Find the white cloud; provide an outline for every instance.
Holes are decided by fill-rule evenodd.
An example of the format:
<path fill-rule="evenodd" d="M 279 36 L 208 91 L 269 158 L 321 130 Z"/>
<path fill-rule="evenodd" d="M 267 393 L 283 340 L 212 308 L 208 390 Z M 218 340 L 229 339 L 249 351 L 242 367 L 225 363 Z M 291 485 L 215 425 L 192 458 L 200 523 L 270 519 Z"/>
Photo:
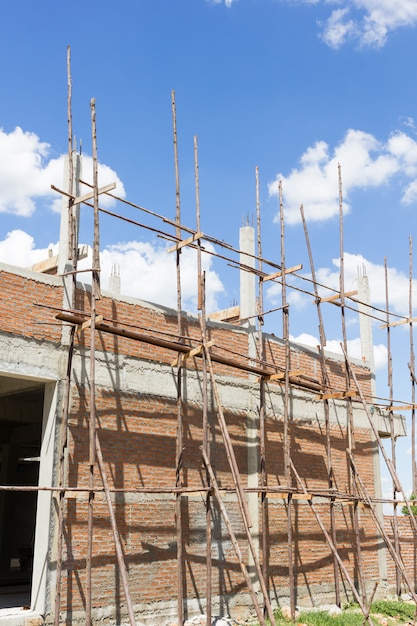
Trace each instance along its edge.
<path fill-rule="evenodd" d="M 110 246 L 101 251 L 101 286 L 106 291 L 113 266 L 117 267 L 121 274 L 122 294 L 171 307 L 176 308 L 176 278 L 175 255 L 167 253 L 167 247 L 161 244 L 156 247 L 150 243 L 131 241 Z M 58 243 L 51 244 L 46 248 L 36 248 L 34 238 L 22 230 L 13 230 L 7 234 L 4 240 L 0 241 L 0 262 L 6 263 L 20 267 L 29 267 L 49 257 L 48 250 L 51 249 L 54 255 L 58 253 Z M 185 247 L 182 253 L 181 266 L 181 276 L 183 308 L 187 310 L 195 310 L 197 302 L 197 270 L 196 251 Z M 218 309 L 217 298 L 224 291 L 224 287 L 218 275 L 212 267 L 212 256 L 202 254 L 202 268 L 206 273 L 206 304 L 208 312 Z M 79 263 L 80 270 L 91 268 L 91 249 L 88 257 Z M 91 282 L 88 272 L 79 275 L 80 281 Z M 206 242 L 205 247 L 212 249 L 212 245 Z"/>
<path fill-rule="evenodd" d="M 53 210 L 60 211 L 61 205 L 61 199 L 57 193 L 51 190 L 51 183 L 59 188 L 63 187 L 64 155 L 54 158 L 49 158 L 51 148 L 48 143 L 40 141 L 39 137 L 34 133 L 24 131 L 17 126 L 13 131 L 7 133 L 0 129 L 0 213 L 11 213 L 28 218 L 36 211 L 36 202 L 41 199 L 50 203 Z M 115 192 L 122 197 L 126 196 L 123 184 L 113 170 L 104 164 L 99 164 L 99 184 L 106 184 L 110 182 L 116 182 L 117 186 Z M 83 160 L 84 176 L 89 183 L 92 178 L 92 158 L 84 155 Z M 108 196 L 101 199 L 103 206 L 108 206 L 114 203 Z"/>
<path fill-rule="evenodd" d="M 147 242 L 131 241 L 110 246 L 101 252 L 102 276 L 102 285 L 105 290 L 113 264 L 120 269 L 122 288 L 122 293 L 156 303 L 176 308 L 177 304 L 175 254 L 167 252 L 167 248 L 163 245 L 156 246 Z M 181 273 L 182 307 L 187 310 L 195 310 L 197 302 L 197 270 L 196 251 L 186 247 L 181 254 Z M 202 268 L 206 273 L 206 303 L 207 311 L 212 311 L 218 309 L 217 296 L 225 291 L 218 274 L 212 269 L 212 256 L 202 254 Z M 205 247 L 212 249 L 210 244 L 205 243 Z"/>
<path fill-rule="evenodd" d="M 385 346 L 381 344 L 374 345 L 374 351 L 375 369 L 377 370 L 386 366 L 387 360 L 387 350 Z M 361 342 L 360 338 L 355 338 L 347 341 L 347 349 L 349 357 L 361 360 L 363 356 L 361 346 Z M 320 343 L 319 339 L 316 337 L 307 333 L 303 333 L 296 337 L 291 337 L 291 341 L 316 348 Z M 331 340 L 326 342 L 326 351 L 341 355 L 344 353 L 341 347 L 341 339 L 337 340 Z"/>
<path fill-rule="evenodd" d="M 404 132 L 397 132 L 391 135 L 386 142 L 379 141 L 372 135 L 363 131 L 350 129 L 342 140 L 331 152 L 328 144 L 323 141 L 318 141 L 307 149 L 300 159 L 300 167 L 292 170 L 287 177 L 281 173 L 268 186 L 270 195 L 278 195 L 278 182 L 282 181 L 286 219 L 287 223 L 296 223 L 300 221 L 300 205 L 303 204 L 306 218 L 311 221 L 321 221 L 332 218 L 339 213 L 338 163 L 341 163 L 344 204 L 344 212 L 349 213 L 349 194 L 356 189 L 374 188 L 386 184 L 396 175 L 400 174 L 411 179 L 404 191 L 401 200 L 404 204 L 409 204 L 417 200 L 417 160 L 417 142 Z"/>
<path fill-rule="evenodd" d="M 385 45 L 389 34 L 399 28 L 409 26 L 415 26 L 417 22 L 417 0 L 323 0 L 323 4 L 338 4 L 340 8 L 334 9 L 327 20 L 321 24 L 323 28 L 322 37 L 325 43 L 331 47 L 337 49 L 347 42 L 352 41 L 357 43 L 362 47 L 372 47 L 379 48 Z M 306 0 L 306 4 L 310 4 L 309 0 Z"/>
<path fill-rule="evenodd" d="M 48 258 L 48 249 L 52 250 L 53 255 L 57 254 L 58 250 L 58 244 L 51 244 L 46 248 L 36 248 L 34 238 L 22 230 L 17 229 L 7 233 L 5 240 L 0 241 L 0 262 L 21 267 L 30 267 L 36 263 Z"/>
<path fill-rule="evenodd" d="M 356 289 L 356 282 L 358 274 L 358 268 L 365 267 L 369 283 L 370 289 L 371 304 L 380 308 L 385 309 L 385 270 L 383 265 L 372 263 L 360 254 L 356 254 L 344 253 L 345 287 L 347 291 Z M 406 316 L 408 315 L 408 302 L 409 276 L 393 267 L 388 267 L 389 303 L 391 311 Z M 339 289 L 339 273 L 340 261 L 338 257 L 331 261 L 335 269 L 327 268 L 320 268 L 316 273 L 317 281 L 320 283 L 337 290 Z M 413 291 L 417 290 L 417 280 L 413 279 Z M 384 318 L 383 312 L 378 316 Z"/>

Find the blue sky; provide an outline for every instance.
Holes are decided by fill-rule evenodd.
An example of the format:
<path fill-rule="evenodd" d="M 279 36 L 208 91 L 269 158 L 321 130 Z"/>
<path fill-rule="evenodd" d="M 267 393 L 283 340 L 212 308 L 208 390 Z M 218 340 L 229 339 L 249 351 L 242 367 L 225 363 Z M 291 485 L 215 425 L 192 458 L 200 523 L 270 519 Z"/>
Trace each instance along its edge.
<path fill-rule="evenodd" d="M 61 185 L 63 155 L 67 148 L 66 99 L 66 47 L 71 44 L 72 57 L 74 133 L 86 156 L 86 178 L 91 151 L 90 98 L 96 97 L 100 183 L 117 180 L 117 194 L 169 217 L 175 216 L 175 183 L 172 140 L 171 89 L 176 92 L 182 211 L 182 222 L 195 226 L 193 136 L 198 135 L 202 221 L 202 230 L 237 246 L 242 217 L 255 212 L 255 166 L 260 172 L 264 256 L 280 261 L 277 184 L 282 179 L 286 220 L 286 265 L 302 264 L 309 273 L 303 230 L 299 222 L 299 204 L 304 203 L 316 268 L 322 281 L 337 289 L 339 245 L 337 162 L 341 163 L 345 206 L 346 289 L 354 289 L 358 266 L 366 265 L 374 305 L 384 307 L 383 261 L 388 259 L 392 311 L 408 314 L 408 243 L 415 230 L 417 194 L 417 85 L 415 63 L 417 48 L 417 0 L 125 0 L 117 5 L 109 0 L 74 0 L 69 6 L 50 0 L 1 1 L 0 80 L 2 95 L 0 102 L 0 260 L 27 267 L 47 256 L 48 247 L 56 248 L 59 230 L 59 203 L 49 184 Z M 103 218 L 101 232 L 104 286 L 113 263 L 120 265 L 123 293 L 175 306 L 173 267 L 164 242 L 137 228 Z M 206 260 L 210 307 L 228 307 L 238 296 L 238 275 L 224 264 L 210 259 Z M 317 343 L 317 321 L 311 299 L 289 291 L 291 336 Z M 393 330 L 395 397 L 405 401 L 410 397 L 408 369 L 408 326 Z M 379 395 L 387 397 L 385 333 L 374 323 Z M 190 253 L 183 253 L 184 303 L 192 309 L 195 295 L 195 264 Z M 330 346 L 337 346 L 342 334 L 337 308 L 329 306 L 324 317 Z M 347 315 L 351 354 L 359 356 L 357 315 Z M 91 243 L 91 215 L 83 208 L 81 243 Z M 279 304 L 279 291 L 273 287 L 265 292 L 265 309 Z M 408 443 L 403 441 L 404 483 L 410 489 Z M 280 315 L 268 317 L 268 330 L 281 333 Z M 112 206 L 131 218 L 145 219 L 130 208 Z"/>

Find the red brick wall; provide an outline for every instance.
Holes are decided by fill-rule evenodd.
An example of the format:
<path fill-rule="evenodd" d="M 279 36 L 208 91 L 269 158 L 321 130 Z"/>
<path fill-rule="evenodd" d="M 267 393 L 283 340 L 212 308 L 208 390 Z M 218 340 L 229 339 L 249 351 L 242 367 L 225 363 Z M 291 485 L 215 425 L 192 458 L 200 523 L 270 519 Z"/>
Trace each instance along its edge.
<path fill-rule="evenodd" d="M 149 394 L 128 393 L 98 386 L 96 395 L 97 423 L 110 486 L 115 489 L 158 488 L 174 487 L 177 426 L 176 400 Z M 115 511 L 129 572 L 130 587 L 134 603 L 175 599 L 177 586 L 175 515 L 175 497 L 169 494 L 161 495 L 117 493 Z M 55 310 L 37 307 L 36 302 L 61 307 L 62 289 L 52 284 L 0 272 L 0 285 L 3 301 L 1 331 L 59 343 L 61 328 L 54 324 Z M 294 500 L 293 513 L 295 580 L 299 586 L 334 582 L 332 556 L 308 504 Z M 87 545 L 87 500 L 85 494 L 67 498 L 65 521 L 65 557 L 62 596 L 64 610 L 83 610 L 85 603 L 85 564 Z M 124 603 L 107 508 L 101 496 L 97 494 L 94 512 L 93 605 L 97 607 Z M 293 415 L 289 428 L 292 460 L 310 490 L 328 488 L 324 424 L 303 424 L 303 415 Z M 183 500 L 184 547 L 185 553 L 184 581 L 187 597 L 205 597 L 205 494 L 198 493 Z M 89 389 L 78 380 L 73 382 L 69 428 L 68 485 L 74 487 L 88 487 L 88 445 Z M 177 332 L 176 314 L 104 297 L 97 304 L 97 313 L 103 315 L 106 322 L 128 323 L 133 329 L 151 334 L 171 333 L 174 340 Z M 217 506 L 213 504 L 213 594 L 236 594 L 246 590 L 234 551 Z M 276 588 L 288 587 L 287 518 L 283 501 L 270 496 L 268 505 L 270 584 Z M 184 403 L 183 484 L 188 487 L 200 487 L 204 482 L 205 474 L 199 449 L 203 439 L 201 406 Z M 170 365 L 175 355 L 172 351 L 98 332 L 96 349 Z M 266 469 L 269 486 L 285 485 L 283 466 L 283 417 L 267 415 Z M 352 576 L 356 575 L 352 544 L 352 509 L 348 504 L 336 503 L 337 544 Z M 231 358 L 246 362 L 247 334 L 239 329 L 216 325 L 208 330 L 217 350 L 229 349 Z M 225 415 L 243 482 L 247 481 L 246 413 L 233 412 L 225 407 Z M 342 426 L 331 425 L 332 456 L 338 491 L 350 491 L 346 458 L 347 436 Z M 364 571 L 369 578 L 377 578 L 376 533 L 367 512 L 360 509 L 360 530 Z M 218 482 L 224 489 L 233 485 L 216 416 L 211 413 L 211 458 Z M 367 429 L 357 429 L 355 459 L 369 492 L 373 494 L 373 468 L 371 435 Z M 320 381 L 320 365 L 317 354 L 292 348 L 291 367 L 305 371 Z M 246 555 L 246 543 L 237 504 L 228 500 L 227 507 L 242 550 Z M 346 387 L 342 362 L 328 360 L 327 366 L 332 385 L 342 390 Z M 283 365 L 283 344 L 268 339 L 265 360 Z M 183 331 L 187 337 L 200 338 L 198 321 L 186 317 Z M 216 364 L 216 372 L 240 378 L 248 385 L 248 374 Z M 88 293 L 79 291 L 76 308 L 89 310 Z M 325 501 L 317 505 L 324 522 L 329 529 L 329 506 Z M 355 367 L 366 392 L 371 389 L 365 368 Z M 77 347 L 89 344 L 89 332 L 77 332 Z M 200 367 L 201 361 L 196 359 L 186 367 Z"/>
<path fill-rule="evenodd" d="M 414 589 L 417 590 L 417 543 L 414 531 L 412 527 L 408 516 L 399 515 L 397 518 L 401 558 L 405 566 L 407 574 L 412 584 L 414 584 Z M 396 570 L 394 561 L 387 549 L 387 567 L 388 581 L 390 585 L 396 586 Z M 394 520 L 393 516 L 387 515 L 384 518 L 385 526 L 385 530 L 394 544 L 394 533 L 393 526 Z M 403 584 L 403 588 L 407 593 L 408 589 Z"/>

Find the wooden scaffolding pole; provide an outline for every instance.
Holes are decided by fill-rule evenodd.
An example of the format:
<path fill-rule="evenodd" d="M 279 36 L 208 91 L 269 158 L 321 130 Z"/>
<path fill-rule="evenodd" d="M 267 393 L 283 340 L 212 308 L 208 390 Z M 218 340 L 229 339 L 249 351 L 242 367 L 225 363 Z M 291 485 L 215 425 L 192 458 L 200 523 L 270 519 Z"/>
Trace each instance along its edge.
<path fill-rule="evenodd" d="M 240 475 L 233 447 L 224 414 L 220 396 L 214 372 L 206 337 L 203 336 L 204 351 L 206 355 L 208 369 L 210 376 L 211 388 L 215 399 L 217 411 L 217 417 L 225 447 L 226 455 L 231 471 L 233 481 L 236 491 L 237 498 L 249 547 L 252 554 L 254 564 L 267 609 L 268 617 L 273 625 L 275 620 L 263 577 L 262 572 L 250 529 L 251 523 L 245 495 L 240 478 Z"/>
<path fill-rule="evenodd" d="M 94 234 L 92 260 L 91 320 L 90 331 L 90 383 L 89 448 L 89 481 L 88 518 L 88 539 L 86 561 L 86 626 L 91 626 L 92 622 L 92 570 L 94 513 L 93 509 L 94 497 L 94 477 L 96 458 L 96 417 L 95 394 L 95 350 L 96 328 L 96 300 L 100 298 L 100 288 L 99 275 L 100 269 L 99 246 L 99 218 L 98 195 L 98 170 L 95 98 L 90 101 L 92 131 L 93 173 L 94 199 Z"/>
<path fill-rule="evenodd" d="M 326 339 L 319 295 L 313 258 L 307 226 L 305 218 L 303 206 L 301 205 L 300 210 L 305 236 L 310 265 L 315 296 L 315 300 L 319 323 L 320 353 L 320 362 L 323 388 L 330 389 L 329 379 L 327 371 L 325 353 Z M 336 486 L 332 458 L 332 454 L 330 424 L 330 415 L 329 398 L 324 398 L 323 403 L 325 419 L 326 437 L 326 452 L 329 490 L 333 490 Z M 333 554 L 333 566 L 335 582 L 335 594 L 337 607 L 341 607 L 339 566 L 337 559 Z M 334 497 L 330 501 L 330 516 L 331 536 L 334 546 L 337 547 L 336 523 L 335 518 Z"/>
<path fill-rule="evenodd" d="M 333 542 L 331 537 L 328 532 L 314 503 L 311 499 L 307 499 L 308 503 L 325 538 L 330 549 L 337 560 L 340 568 L 344 575 L 351 589 L 352 593 L 362 612 L 365 618 L 371 626 L 373 626 L 372 620 L 369 616 L 369 612 L 366 605 L 363 601 L 356 588 L 355 584 L 348 571 Z M 306 495 L 309 495 L 291 459 L 290 460 L 291 468 L 301 488 Z"/>
<path fill-rule="evenodd" d="M 347 341 L 345 311 L 344 261 L 344 245 L 343 222 L 343 204 L 342 181 L 341 166 L 339 162 L 338 168 L 339 204 L 340 253 L 340 272 L 339 276 L 340 288 L 340 305 L 342 329 L 343 345 L 345 354 L 347 354 Z M 352 512 L 352 521 L 355 539 L 355 554 L 357 577 L 364 605 L 366 605 L 366 590 L 363 578 L 359 523 L 358 504 L 355 500 Z M 347 447 L 354 455 L 355 447 L 355 434 L 354 427 L 352 399 L 350 395 L 351 387 L 349 372 L 349 368 L 346 362 L 345 367 L 345 374 L 347 398 L 346 397 L 347 415 L 347 431 L 348 443 Z M 351 493 L 356 497 L 356 484 L 352 472 L 349 468 L 350 476 L 350 483 Z"/>
<path fill-rule="evenodd" d="M 281 255 L 281 266 L 282 270 L 281 283 L 281 299 L 283 319 L 283 336 L 285 348 L 284 381 L 284 398 L 283 402 L 284 406 L 284 474 L 287 487 L 290 489 L 292 485 L 289 420 L 289 374 L 291 366 L 290 359 L 289 326 L 289 307 L 287 302 L 286 287 L 286 273 L 285 269 L 286 265 L 285 254 L 285 235 L 284 212 L 282 190 L 282 183 L 280 180 L 279 185 L 280 227 Z M 292 495 L 289 491 L 287 498 L 286 508 L 287 516 L 287 530 L 288 536 L 287 545 L 289 580 L 291 619 L 295 620 L 295 597 L 294 574 L 293 543 L 292 512 Z"/>
<path fill-rule="evenodd" d="M 394 428 L 393 395 L 393 381 L 392 362 L 391 339 L 391 333 L 389 308 L 389 286 L 387 260 L 385 256 L 384 261 L 385 289 L 386 314 L 387 348 L 389 400 L 390 404 L 389 409 L 390 431 L 391 451 L 391 457 L 394 468 L 396 468 L 396 440 Z M 393 498 L 393 524 L 394 548 L 397 555 L 400 555 L 400 548 L 398 526 L 398 507 L 396 484 L 392 480 Z M 396 592 L 398 596 L 401 594 L 401 572 L 396 562 L 394 560 L 396 572 Z"/>
<path fill-rule="evenodd" d="M 63 487 L 65 483 L 65 466 L 68 441 L 68 425 L 71 389 L 71 380 L 75 333 L 75 325 L 70 330 L 63 407 L 60 431 L 60 448 L 58 464 L 58 487 Z M 56 584 L 55 603 L 54 626 L 58 626 L 60 620 L 61 600 L 62 567 L 63 551 L 65 491 L 60 491 L 57 500 L 58 511 L 57 526 L 57 533 L 58 537 L 56 567 Z M 73 156 L 72 102 L 71 54 L 71 49 L 68 45 L 67 50 L 67 107 L 68 129 L 68 193 L 71 197 L 74 192 L 73 185 L 74 181 Z M 73 265 L 77 260 L 77 255 L 71 256 L 74 246 L 71 238 L 75 228 L 72 217 L 72 199 L 68 197 L 68 220 L 69 244 L 68 257 L 73 259 Z M 74 274 L 73 285 L 73 292 L 71 298 L 71 305 L 75 307 L 75 295 L 76 279 Z"/>
<path fill-rule="evenodd" d="M 182 495 L 178 492 L 176 498 L 175 514 L 177 541 L 177 590 L 178 612 L 178 625 L 182 626 L 184 619 L 184 560 L 183 537 L 182 510 Z M 183 418 L 182 395 L 182 360 L 179 355 L 177 366 L 176 380 L 177 390 L 177 426 L 176 449 L 176 487 L 180 487 L 182 483 L 183 443 Z M 175 90 L 171 93 L 174 159 L 176 195 L 176 236 L 177 240 L 181 240 L 181 230 L 180 226 L 181 220 L 180 189 L 176 113 Z M 176 253 L 177 310 L 177 326 L 179 342 L 181 343 L 183 334 L 182 330 L 181 297 L 181 269 L 180 265 L 181 255 L 181 249 L 177 248 Z"/>
<path fill-rule="evenodd" d="M 408 575 L 405 567 L 400 556 L 399 555 L 380 521 L 373 505 L 369 497 L 365 486 L 359 473 L 356 465 L 354 461 L 352 453 L 349 450 L 348 453 L 353 470 L 355 479 L 359 484 L 363 499 L 366 503 L 376 525 L 383 538 L 388 549 L 397 567 L 403 576 L 413 600 L 417 605 L 417 595 L 414 589 L 414 586 Z"/>
<path fill-rule="evenodd" d="M 248 588 L 251 599 L 261 626 L 266 626 L 266 623 L 258 601 L 256 593 L 253 587 L 252 582 L 243 558 L 236 536 L 234 532 L 222 498 L 220 490 L 213 470 L 209 459 L 204 448 L 201 449 L 204 463 L 209 474 L 211 482 L 218 504 L 226 525 L 234 549 L 243 575 Z"/>
<path fill-rule="evenodd" d="M 416 518 L 412 510 L 409 499 L 406 495 L 398 476 L 397 472 L 391 460 L 387 454 L 377 429 L 374 424 L 363 393 L 358 381 L 354 370 L 351 366 L 349 358 L 342 344 L 341 345 L 350 374 L 355 384 L 369 423 L 375 437 L 377 441 L 383 457 L 392 479 L 395 485 L 395 489 L 402 494 L 404 504 L 408 511 L 410 522 L 415 533 L 417 534 L 417 523 Z"/>
<path fill-rule="evenodd" d="M 410 235 L 409 242 L 409 317 L 410 321 L 409 326 L 410 348 L 410 364 L 409 362 L 411 385 L 411 402 L 413 406 L 411 413 L 411 427 L 412 449 L 412 486 L 413 494 L 417 494 L 417 479 L 416 456 L 416 420 L 415 401 L 416 393 L 415 362 L 413 331 L 413 324 L 412 320 L 413 310 L 413 253 L 412 238 Z"/>
<path fill-rule="evenodd" d="M 412 453 L 411 457 L 412 471 L 412 492 L 415 497 L 417 490 L 417 478 L 416 455 L 416 409 L 415 405 L 416 397 L 415 359 L 413 324 L 412 320 L 413 312 L 413 244 L 411 235 L 409 238 L 409 317 L 410 321 L 409 326 L 410 348 L 410 363 L 409 363 L 411 387 L 411 401 L 412 405 L 411 414 L 411 433 Z M 417 582 L 417 547 L 415 541 L 413 547 L 414 552 L 413 556 L 414 570 L 414 586 Z"/>
<path fill-rule="evenodd" d="M 206 485 L 208 488 L 205 499 L 206 533 L 206 622 L 207 626 L 211 626 L 212 618 L 212 559 L 211 550 L 212 546 L 211 507 L 211 482 L 210 473 L 206 464 Z M 202 410 L 202 446 L 209 463 L 211 454 L 210 437 L 210 426 L 208 416 L 208 386 L 206 357 L 203 349 L 202 358 L 202 399 L 203 403 Z M 202 333 L 202 344 L 206 335 L 206 308 L 205 275 L 202 271 L 202 251 L 201 240 L 197 239 L 197 307 L 200 312 L 200 321 Z M 198 139 L 194 135 L 194 155 L 195 177 L 196 209 L 196 225 L 197 233 L 201 231 L 199 176 L 198 143 Z"/>
<path fill-rule="evenodd" d="M 264 358 L 263 327 L 264 322 L 263 315 L 263 273 L 262 250 L 261 223 L 259 169 L 257 166 L 255 171 L 256 193 L 257 238 L 258 271 L 259 269 L 258 282 L 257 316 L 258 324 L 258 357 L 260 362 L 263 362 Z M 267 486 L 266 451 L 266 425 L 265 420 L 266 416 L 265 397 L 265 378 L 260 376 L 259 403 L 259 455 L 260 477 L 260 484 L 263 488 Z M 269 598 L 269 532 L 268 501 L 267 490 L 261 492 L 261 520 L 262 552 L 262 574 L 264 579 L 267 592 Z M 266 615 L 266 606 L 264 602 L 263 610 Z"/>

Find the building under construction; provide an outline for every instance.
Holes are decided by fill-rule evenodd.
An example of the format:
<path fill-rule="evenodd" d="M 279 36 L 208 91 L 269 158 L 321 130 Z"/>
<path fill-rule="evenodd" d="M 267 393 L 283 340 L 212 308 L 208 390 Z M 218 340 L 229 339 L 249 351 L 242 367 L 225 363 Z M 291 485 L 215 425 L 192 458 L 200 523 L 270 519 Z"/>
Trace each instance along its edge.
<path fill-rule="evenodd" d="M 116 288 L 105 292 L 100 284 L 99 231 L 100 195 L 118 191 L 98 184 L 95 138 L 95 102 L 91 102 L 94 176 L 89 186 L 80 182 L 80 156 L 74 152 L 70 127 L 67 169 L 62 190 L 63 204 L 59 254 L 29 270 L 0 264 L 2 311 L 0 328 L 1 477 L 0 482 L 0 624 L 178 624 L 203 613 L 210 625 L 215 614 L 265 623 L 277 606 L 313 606 L 355 600 L 368 620 L 370 603 L 376 594 L 407 592 L 416 602 L 415 540 L 416 522 L 395 467 L 395 440 L 405 434 L 405 419 L 393 400 L 382 402 L 376 398 L 372 351 L 372 310 L 366 276 L 359 276 L 357 295 L 344 293 L 342 252 L 340 290 L 324 298 L 315 280 L 312 254 L 309 290 L 321 332 L 321 345 L 314 349 L 290 342 L 288 328 L 287 281 L 299 268 L 286 268 L 284 252 L 276 262 L 263 259 L 260 232 L 259 194 L 257 185 L 257 228 L 241 227 L 239 249 L 201 232 L 198 196 L 198 157 L 196 149 L 196 228 L 180 224 L 178 170 L 176 219 L 161 216 L 161 233 L 172 242 L 166 253 L 176 256 L 178 304 L 177 311 L 121 295 Z M 205 283 L 201 263 L 205 240 L 214 244 L 217 256 L 237 267 L 240 283 L 240 305 L 210 316 L 205 307 Z M 326 352 L 321 312 L 327 301 L 359 311 L 364 359 L 350 359 L 345 348 L 342 356 Z M 183 312 L 181 305 L 181 252 L 186 245 L 194 248 L 198 267 L 198 314 Z M 89 285 L 77 270 L 80 205 L 91 205 L 95 223 Z M 282 337 L 263 333 L 263 284 L 270 280 L 281 284 Z M 393 481 L 392 516 L 384 516 L 379 465 L 385 461 Z M 177 166 L 175 104 L 173 98 L 174 154 Z M 402 506 L 408 507 L 409 516 L 397 516 Z M 121 200 L 121 210 L 113 219 L 124 219 Z M 413 403 L 401 410 L 415 410 Z"/>

